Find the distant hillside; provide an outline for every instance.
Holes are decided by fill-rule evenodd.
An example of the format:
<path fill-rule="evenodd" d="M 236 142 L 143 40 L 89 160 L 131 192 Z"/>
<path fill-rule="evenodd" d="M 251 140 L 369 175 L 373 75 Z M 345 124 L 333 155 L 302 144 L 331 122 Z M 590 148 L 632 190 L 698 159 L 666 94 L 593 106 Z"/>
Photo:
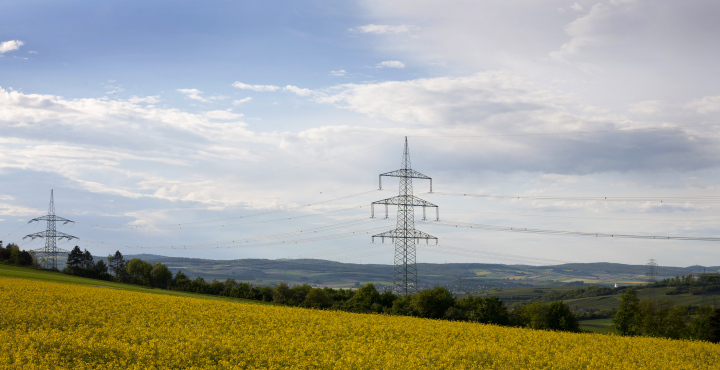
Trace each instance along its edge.
<path fill-rule="evenodd" d="M 426 287 L 441 285 L 450 287 L 454 290 L 471 291 L 480 289 L 542 286 L 581 285 L 598 284 L 602 285 L 625 284 L 640 284 L 644 282 L 645 265 L 628 265 L 613 263 L 595 263 L 542 266 L 466 263 L 433 264 L 421 263 L 417 266 L 420 285 Z M 354 264 L 312 259 L 275 260 L 259 259 L 217 260 L 171 257 L 148 254 L 126 255 L 126 259 L 139 258 L 152 262 L 160 262 L 167 265 L 173 272 L 181 270 L 191 278 L 200 276 L 208 280 L 216 279 L 221 280 L 230 278 L 259 285 L 274 284 L 281 282 L 340 287 L 353 287 L 356 283 L 363 284 L 370 282 L 380 285 L 390 285 L 392 280 L 392 266 L 376 264 Z M 700 266 L 688 267 L 658 267 L 659 278 L 720 271 L 720 266 L 705 267 Z"/>

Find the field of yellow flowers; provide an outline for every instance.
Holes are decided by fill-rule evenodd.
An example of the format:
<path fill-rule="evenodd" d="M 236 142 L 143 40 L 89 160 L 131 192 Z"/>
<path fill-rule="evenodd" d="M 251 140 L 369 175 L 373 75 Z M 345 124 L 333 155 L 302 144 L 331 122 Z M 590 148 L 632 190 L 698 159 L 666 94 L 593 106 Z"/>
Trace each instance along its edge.
<path fill-rule="evenodd" d="M 629 338 L 592 334 L 571 334 L 394 316 L 368 315 L 275 306 L 255 305 L 133 292 L 114 289 L 0 277 L 0 368 L 135 369 L 188 368 L 263 368 L 414 369 L 432 368 L 557 369 L 598 369 L 663 368 L 682 369 L 717 368 L 720 363 L 720 346 L 708 343 L 647 338 Z"/>

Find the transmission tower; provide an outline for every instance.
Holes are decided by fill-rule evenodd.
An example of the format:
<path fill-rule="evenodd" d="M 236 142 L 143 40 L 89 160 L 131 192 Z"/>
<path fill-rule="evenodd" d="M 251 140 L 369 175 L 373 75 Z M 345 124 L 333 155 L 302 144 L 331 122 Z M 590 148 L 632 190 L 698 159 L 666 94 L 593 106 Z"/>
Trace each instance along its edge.
<path fill-rule="evenodd" d="M 655 259 L 650 259 L 646 265 L 646 270 L 645 275 L 647 284 L 652 284 L 656 282 L 657 282 L 658 273 L 657 268 L 658 266 Z"/>
<path fill-rule="evenodd" d="M 393 292 L 402 295 L 411 294 L 417 292 L 418 288 L 416 262 L 416 243 L 423 239 L 427 242 L 431 239 L 435 240 L 437 245 L 437 238 L 414 228 L 414 207 L 423 207 L 423 220 L 426 220 L 426 207 L 436 207 L 436 219 L 440 219 L 438 206 L 413 196 L 412 178 L 430 179 L 430 192 L 432 192 L 432 178 L 411 169 L 411 165 L 408 146 L 407 138 L 406 136 L 401 169 L 385 173 L 379 175 L 379 188 L 382 189 L 382 176 L 399 177 L 399 195 L 371 203 L 371 217 L 374 217 L 374 205 L 385 205 L 385 216 L 388 217 L 388 205 L 398 205 L 396 224 L 396 229 L 373 235 L 372 240 L 379 236 L 383 243 L 386 237 L 395 242 L 395 247 L 393 277 Z"/>
<path fill-rule="evenodd" d="M 56 231 L 56 222 L 63 222 L 63 225 L 74 221 L 69 220 L 55 215 L 54 199 L 53 190 L 51 190 L 51 194 L 48 212 L 46 216 L 35 218 L 27 223 L 42 221 L 47 221 L 47 226 L 46 231 L 26 235 L 23 239 L 30 237 L 32 241 L 37 238 L 45 238 L 45 244 L 44 248 L 33 250 L 42 262 L 43 267 L 51 269 L 57 269 L 57 258 L 58 254 L 66 254 L 70 251 L 58 248 L 56 244 L 57 240 L 65 239 L 70 240 L 79 238 L 71 235 Z"/>

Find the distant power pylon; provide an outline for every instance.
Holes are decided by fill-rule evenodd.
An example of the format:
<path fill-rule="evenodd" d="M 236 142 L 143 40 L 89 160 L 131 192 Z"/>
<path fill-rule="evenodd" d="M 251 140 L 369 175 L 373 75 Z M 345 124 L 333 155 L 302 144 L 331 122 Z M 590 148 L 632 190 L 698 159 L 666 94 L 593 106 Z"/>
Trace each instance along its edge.
<path fill-rule="evenodd" d="M 79 238 L 71 235 L 56 231 L 56 222 L 62 222 L 65 224 L 75 222 L 55 215 L 54 199 L 53 190 L 51 190 L 51 194 L 49 207 L 47 215 L 30 220 L 28 223 L 35 221 L 47 221 L 47 227 L 45 231 L 27 235 L 22 239 L 30 237 L 32 241 L 37 238 L 45 238 L 45 247 L 39 249 L 33 250 L 41 260 L 44 268 L 57 269 L 57 258 L 58 254 L 66 254 L 70 251 L 58 248 L 56 244 L 57 240 L 65 239 L 70 240 Z"/>
<path fill-rule="evenodd" d="M 373 202 L 371 206 L 371 217 L 374 217 L 374 208 L 376 204 L 385 206 L 385 214 L 388 218 L 388 205 L 398 205 L 396 224 L 396 229 L 374 235 L 372 241 L 376 237 L 380 237 L 384 243 L 385 238 L 389 238 L 395 242 L 395 250 L 393 276 L 393 292 L 402 295 L 411 294 L 417 292 L 418 288 L 416 262 L 416 241 L 423 239 L 427 242 L 431 239 L 435 240 L 437 245 L 437 238 L 415 229 L 414 222 L 414 207 L 418 206 L 423 207 L 423 219 L 426 219 L 426 207 L 436 207 L 436 219 L 440 219 L 438 206 L 413 196 L 412 178 L 430 179 L 430 192 L 432 192 L 432 178 L 411 169 L 411 165 L 407 140 L 406 136 L 401 169 L 385 173 L 379 175 L 379 188 L 382 189 L 382 176 L 399 177 L 399 196 Z"/>
<path fill-rule="evenodd" d="M 645 272 L 646 280 L 647 284 L 652 284 L 656 282 L 657 282 L 658 273 L 657 268 L 658 266 L 655 259 L 650 259 L 646 265 L 646 274 Z"/>

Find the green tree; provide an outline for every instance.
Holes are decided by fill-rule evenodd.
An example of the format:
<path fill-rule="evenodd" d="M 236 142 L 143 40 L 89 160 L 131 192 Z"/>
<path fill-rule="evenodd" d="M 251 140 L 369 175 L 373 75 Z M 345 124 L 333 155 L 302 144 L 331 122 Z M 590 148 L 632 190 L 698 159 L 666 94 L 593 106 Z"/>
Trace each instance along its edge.
<path fill-rule="evenodd" d="M 3 247 L 3 243 L 0 239 L 0 262 L 4 262 L 10 259 L 10 251 L 7 249 Z"/>
<path fill-rule="evenodd" d="M 119 250 L 113 255 L 108 255 L 108 259 L 109 269 L 118 280 L 122 280 L 122 276 L 126 272 L 125 267 L 125 262 L 124 257 Z"/>
<path fill-rule="evenodd" d="M 175 275 L 172 286 L 173 285 L 176 289 L 183 291 L 190 291 L 192 282 L 182 271 L 178 271 Z"/>
<path fill-rule="evenodd" d="M 308 293 L 302 305 L 304 307 L 314 308 L 321 309 L 329 308 L 333 303 L 333 302 L 328 293 L 324 290 L 320 288 L 312 288 Z"/>
<path fill-rule="evenodd" d="M 642 334 L 641 333 L 642 318 L 640 314 L 640 301 L 637 296 L 636 292 L 632 289 L 627 289 L 621 296 L 621 303 L 612 321 L 615 328 L 620 335 L 631 336 Z"/>
<path fill-rule="evenodd" d="M 370 312 L 378 312 L 377 307 L 373 307 L 374 304 L 382 308 L 379 304 L 381 297 L 380 293 L 376 289 L 372 283 L 368 283 L 357 290 L 353 297 L 346 302 L 345 307 L 348 311 L 355 312 L 369 313 Z"/>
<path fill-rule="evenodd" d="M 86 248 L 82 254 L 80 266 L 81 267 L 88 270 L 92 269 L 94 265 L 94 259 L 91 253 L 90 253 Z"/>
<path fill-rule="evenodd" d="M 457 307 L 466 311 L 468 320 L 488 324 L 505 325 L 509 325 L 509 316 L 508 311 L 503 302 L 497 297 L 475 297 L 469 296 L 457 302 Z"/>
<path fill-rule="evenodd" d="M 685 322 L 687 318 L 687 310 L 683 307 L 673 307 L 672 301 L 665 299 L 660 299 L 655 301 L 647 300 L 640 302 L 639 309 L 641 320 L 641 334 L 649 336 L 677 339 L 687 337 L 687 326 Z"/>
<path fill-rule="evenodd" d="M 273 290 L 273 302 L 283 304 L 290 304 L 292 299 L 291 292 L 290 288 L 286 282 L 280 282 Z"/>
<path fill-rule="evenodd" d="M 138 258 L 134 258 L 126 263 L 126 269 L 130 282 L 137 284 L 149 286 L 152 280 L 151 273 L 153 266 L 148 262 Z"/>
<path fill-rule="evenodd" d="M 548 329 L 553 330 L 577 332 L 580 331 L 578 320 L 565 303 L 561 301 L 556 301 L 548 304 L 547 319 Z"/>
<path fill-rule="evenodd" d="M 696 311 L 694 318 L 688 323 L 687 332 L 689 339 L 709 341 L 711 336 L 711 325 L 710 321 L 714 311 L 712 307 L 706 306 L 699 306 Z"/>
<path fill-rule="evenodd" d="M 92 272 L 91 277 L 98 279 L 105 280 L 109 280 L 113 277 L 108 273 L 108 268 L 104 261 L 101 258 L 92 268 Z"/>
<path fill-rule="evenodd" d="M 455 300 L 446 287 L 436 287 L 432 289 L 423 290 L 414 295 L 411 301 L 411 307 L 418 316 L 426 318 L 442 318 L 446 311 L 455 304 Z"/>
<path fill-rule="evenodd" d="M 153 286 L 159 288 L 167 289 L 171 286 L 173 277 L 172 272 L 168 269 L 166 265 L 156 262 L 152 268 L 150 272 L 151 281 Z"/>
<path fill-rule="evenodd" d="M 68 255 L 67 262 L 66 261 L 67 266 L 72 267 L 81 267 L 83 260 L 83 253 L 79 247 L 80 246 L 75 246 Z"/>
<path fill-rule="evenodd" d="M 716 308 L 710 316 L 708 321 L 709 323 L 709 335 L 707 340 L 714 343 L 720 343 L 720 308 Z"/>

